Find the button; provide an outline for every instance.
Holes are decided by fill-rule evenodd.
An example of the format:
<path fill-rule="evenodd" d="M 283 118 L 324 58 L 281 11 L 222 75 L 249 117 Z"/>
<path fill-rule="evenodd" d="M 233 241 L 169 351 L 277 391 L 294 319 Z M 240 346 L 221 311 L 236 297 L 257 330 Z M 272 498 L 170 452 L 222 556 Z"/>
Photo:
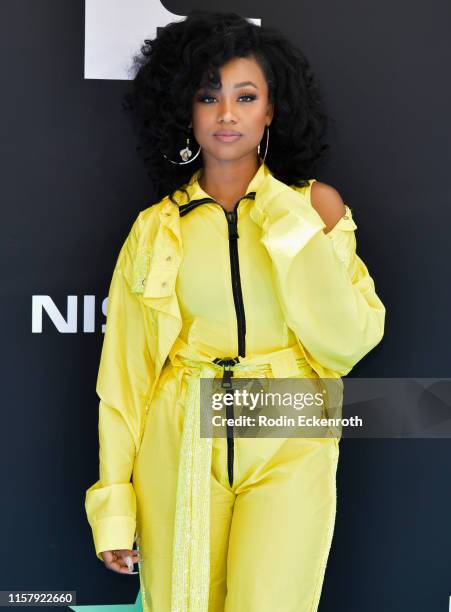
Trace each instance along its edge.
<path fill-rule="evenodd" d="M 167 284 L 167 282 L 162 282 L 161 285 L 163 287 L 165 287 Z"/>
<path fill-rule="evenodd" d="M 163 213 L 167 216 L 171 216 L 171 214 L 172 213 L 168 212 Z"/>
<path fill-rule="evenodd" d="M 145 281 L 146 279 L 144 279 L 146 278 L 142 279 L 142 284 L 144 287 Z"/>
<path fill-rule="evenodd" d="M 166 261 L 170 261 L 172 259 L 172 255 L 171 257 L 170 255 L 166 257 Z"/>

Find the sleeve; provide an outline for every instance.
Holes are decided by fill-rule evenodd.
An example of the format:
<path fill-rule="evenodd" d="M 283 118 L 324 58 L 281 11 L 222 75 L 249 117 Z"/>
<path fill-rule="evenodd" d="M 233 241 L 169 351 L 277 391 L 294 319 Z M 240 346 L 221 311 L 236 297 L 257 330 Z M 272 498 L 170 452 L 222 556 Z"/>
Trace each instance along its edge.
<path fill-rule="evenodd" d="M 384 334 L 385 308 L 375 291 L 375 285 L 365 264 L 356 253 L 355 225 L 350 208 L 346 204 L 346 213 L 328 234 L 324 234 L 325 223 L 309 202 L 292 188 L 288 188 L 260 206 L 256 202 L 250 215 L 262 229 L 261 239 L 272 260 L 278 296 L 288 325 L 296 335 L 299 344 L 310 366 L 322 376 L 344 376 L 374 347 L 380 342 Z"/>
<path fill-rule="evenodd" d="M 137 260 L 136 255 L 139 231 L 139 220 L 138 216 L 118 256 L 108 292 L 107 317 L 96 387 L 96 391 L 100 399 L 98 427 L 99 433 L 99 479 L 86 491 L 85 508 L 88 520 L 92 530 L 96 555 L 102 561 L 100 552 L 113 549 L 132 549 L 136 534 L 136 498 L 131 479 L 136 451 L 139 445 L 146 409 L 146 404 L 153 365 L 148 348 L 146 324 L 143 305 L 139 295 L 139 287 L 134 286 L 133 277 Z"/>

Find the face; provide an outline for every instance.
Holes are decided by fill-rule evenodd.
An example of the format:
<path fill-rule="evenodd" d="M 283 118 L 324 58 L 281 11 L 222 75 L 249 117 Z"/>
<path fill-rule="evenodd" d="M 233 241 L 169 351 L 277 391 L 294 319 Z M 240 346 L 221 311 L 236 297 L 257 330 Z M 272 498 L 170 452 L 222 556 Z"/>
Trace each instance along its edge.
<path fill-rule="evenodd" d="M 251 57 L 241 58 L 231 60 L 219 69 L 221 84 L 220 89 L 200 88 L 194 95 L 192 110 L 192 125 L 195 138 L 201 147 L 205 164 L 209 157 L 219 161 L 232 161 L 247 155 L 256 155 L 258 146 L 263 138 L 265 126 L 271 123 L 273 115 L 273 109 L 268 100 L 268 86 L 263 72 L 255 58 Z M 228 131 L 236 134 L 226 136 Z"/>

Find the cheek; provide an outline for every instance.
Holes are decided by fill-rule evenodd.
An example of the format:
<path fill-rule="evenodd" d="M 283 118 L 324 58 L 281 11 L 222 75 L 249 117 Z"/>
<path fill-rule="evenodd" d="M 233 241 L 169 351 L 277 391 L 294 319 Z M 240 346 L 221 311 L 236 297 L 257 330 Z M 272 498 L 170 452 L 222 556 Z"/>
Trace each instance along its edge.
<path fill-rule="evenodd" d="M 206 115 L 202 110 L 197 109 L 193 111 L 192 118 L 193 133 L 195 138 L 197 142 L 203 146 L 206 146 L 208 139 L 209 134 L 211 130 L 211 122 Z"/>
<path fill-rule="evenodd" d="M 197 132 L 201 133 L 206 131 L 211 122 L 208 112 L 203 108 L 196 107 L 193 111 L 192 115 L 192 119 L 193 127 Z"/>
<path fill-rule="evenodd" d="M 266 103 L 260 105 L 258 110 L 259 114 L 259 116 L 262 122 L 265 122 L 267 117 L 267 105 Z"/>
<path fill-rule="evenodd" d="M 198 104 L 200 103 L 196 104 L 192 107 L 192 111 L 193 117 L 200 119 L 205 118 L 203 117 L 208 117 L 209 114 L 211 114 L 211 106 L 207 104 Z"/>
<path fill-rule="evenodd" d="M 253 104 L 251 108 L 249 108 L 246 114 L 247 117 L 253 125 L 255 125 L 256 129 L 259 129 L 259 124 L 265 123 L 266 117 L 266 105 L 262 104 Z"/>

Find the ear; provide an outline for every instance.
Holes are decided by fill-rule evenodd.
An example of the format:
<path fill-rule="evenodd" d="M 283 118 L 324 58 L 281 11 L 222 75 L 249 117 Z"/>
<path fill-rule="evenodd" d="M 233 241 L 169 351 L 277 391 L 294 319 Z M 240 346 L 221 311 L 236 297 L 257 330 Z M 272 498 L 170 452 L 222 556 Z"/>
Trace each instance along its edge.
<path fill-rule="evenodd" d="M 273 119 L 274 113 L 274 105 L 270 103 L 268 103 L 267 111 L 266 115 L 269 120 L 269 122 L 267 125 L 269 126 Z"/>

